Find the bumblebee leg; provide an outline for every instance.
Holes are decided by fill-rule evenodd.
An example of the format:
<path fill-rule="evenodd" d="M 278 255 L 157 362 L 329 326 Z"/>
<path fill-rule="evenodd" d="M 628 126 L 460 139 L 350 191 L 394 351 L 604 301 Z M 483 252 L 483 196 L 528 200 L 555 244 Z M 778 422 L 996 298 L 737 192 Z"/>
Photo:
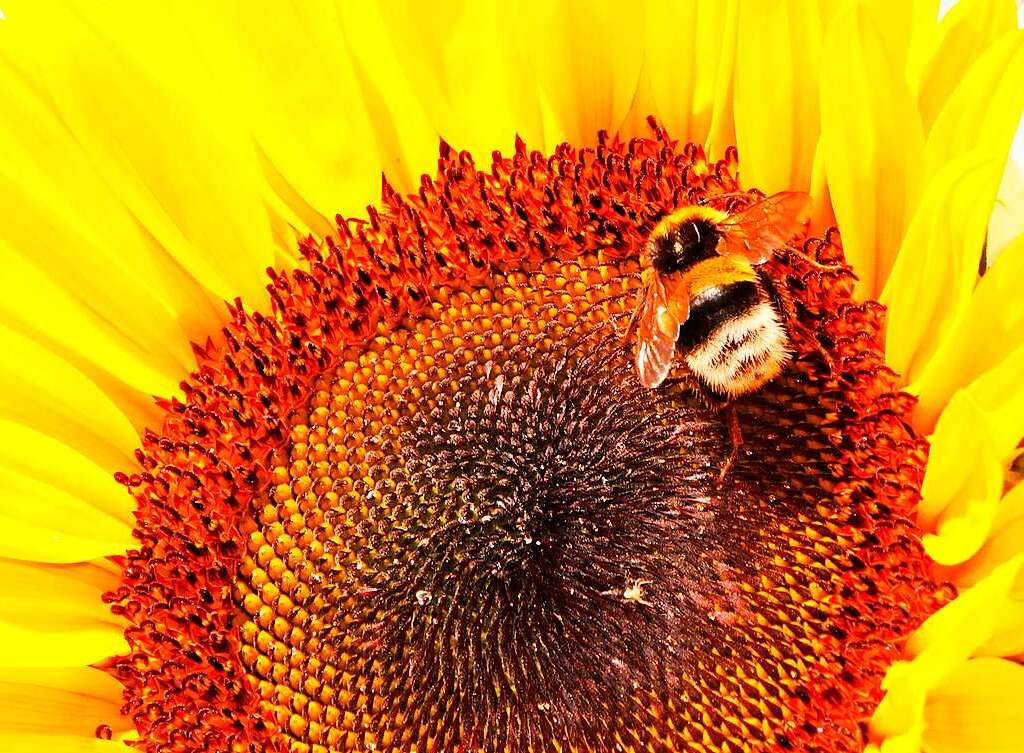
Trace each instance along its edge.
<path fill-rule="evenodd" d="M 834 359 L 819 341 L 812 331 L 800 322 L 796 307 L 790 295 L 765 273 L 761 272 L 759 276 L 762 283 L 768 292 L 777 311 L 783 318 L 787 327 L 790 331 L 799 330 L 805 334 L 822 358 L 830 375 L 836 372 Z"/>
<path fill-rule="evenodd" d="M 743 438 L 742 431 L 737 411 L 734 403 L 730 403 L 728 407 L 730 427 L 730 436 L 731 448 L 730 453 L 720 471 L 718 482 L 719 487 L 723 484 L 728 473 L 735 463 L 739 456 L 739 450 L 743 443 Z"/>
<path fill-rule="evenodd" d="M 828 351 L 821 343 L 812 331 L 800 323 L 796 317 L 795 307 L 792 312 L 792 317 L 786 312 L 787 323 L 791 330 L 798 328 L 805 334 L 807 339 L 815 350 L 820 356 L 827 370 L 829 377 L 836 372 L 836 365 L 832 356 Z"/>
<path fill-rule="evenodd" d="M 795 307 L 790 302 L 790 308 L 783 313 L 791 330 L 798 328 L 805 334 L 807 339 L 820 356 L 830 376 L 836 372 L 836 365 L 832 356 L 817 338 L 813 331 L 798 321 Z"/>
<path fill-rule="evenodd" d="M 720 470 L 717 485 L 721 486 L 739 456 L 739 451 L 744 442 L 736 404 L 731 400 L 715 393 L 695 375 L 689 374 L 685 376 L 676 378 L 675 383 L 692 392 L 708 411 L 720 415 L 724 411 L 728 411 L 729 419 L 730 452 Z"/>

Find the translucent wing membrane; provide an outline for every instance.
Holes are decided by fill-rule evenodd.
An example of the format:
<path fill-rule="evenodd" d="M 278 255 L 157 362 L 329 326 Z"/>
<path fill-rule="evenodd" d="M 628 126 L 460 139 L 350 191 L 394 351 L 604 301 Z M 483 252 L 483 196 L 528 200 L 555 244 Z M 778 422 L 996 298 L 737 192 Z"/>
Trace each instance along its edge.
<path fill-rule="evenodd" d="M 657 275 L 651 273 L 642 293 L 642 301 L 635 314 L 631 327 L 636 327 L 637 337 L 636 364 L 640 382 L 646 387 L 655 388 L 663 382 L 669 371 L 673 360 L 680 322 L 675 314 L 671 311 L 666 295 L 664 283 Z"/>
<path fill-rule="evenodd" d="M 765 199 L 718 224 L 722 232 L 721 250 L 723 254 L 742 257 L 752 265 L 764 264 L 777 249 L 783 247 L 795 236 L 803 231 L 809 219 L 811 203 L 810 196 L 803 192 L 780 192 Z"/>

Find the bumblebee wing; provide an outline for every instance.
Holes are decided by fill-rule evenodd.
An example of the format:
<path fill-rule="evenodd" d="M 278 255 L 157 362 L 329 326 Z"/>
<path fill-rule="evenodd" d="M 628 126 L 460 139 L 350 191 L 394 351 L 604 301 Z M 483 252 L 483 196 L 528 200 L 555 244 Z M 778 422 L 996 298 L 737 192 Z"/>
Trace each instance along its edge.
<path fill-rule="evenodd" d="M 635 325 L 637 334 L 636 366 L 639 379 L 642 385 L 648 388 L 655 388 L 663 382 L 671 368 L 680 324 L 668 303 L 663 282 L 656 275 L 652 275 L 650 282 L 645 286 Z"/>
<path fill-rule="evenodd" d="M 781 192 L 768 197 L 718 224 L 723 234 L 719 251 L 724 256 L 738 256 L 755 266 L 766 262 L 776 250 L 783 247 L 795 236 L 803 231 L 809 219 L 811 203 L 809 194 L 802 192 Z"/>

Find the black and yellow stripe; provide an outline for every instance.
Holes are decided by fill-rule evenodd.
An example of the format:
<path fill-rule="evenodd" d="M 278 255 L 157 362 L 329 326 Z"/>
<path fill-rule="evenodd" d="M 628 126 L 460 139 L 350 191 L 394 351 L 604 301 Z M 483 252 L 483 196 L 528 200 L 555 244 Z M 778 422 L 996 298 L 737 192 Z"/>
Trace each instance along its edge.
<path fill-rule="evenodd" d="M 710 288 L 693 302 L 687 319 L 680 329 L 676 347 L 681 353 L 686 354 L 707 340 L 716 330 L 748 312 L 755 306 L 763 301 L 763 293 L 757 282 L 750 280 L 743 280 L 724 285 Z"/>

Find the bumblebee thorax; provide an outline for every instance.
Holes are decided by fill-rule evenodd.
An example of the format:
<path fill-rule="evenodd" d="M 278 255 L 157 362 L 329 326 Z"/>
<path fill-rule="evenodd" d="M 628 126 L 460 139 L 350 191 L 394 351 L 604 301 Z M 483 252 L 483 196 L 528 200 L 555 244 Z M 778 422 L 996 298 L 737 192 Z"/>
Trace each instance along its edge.
<path fill-rule="evenodd" d="M 722 213 L 709 207 L 692 206 L 679 209 L 661 220 L 652 232 L 646 245 L 645 251 L 652 267 L 660 274 L 672 274 L 686 271 L 701 262 L 717 255 L 720 235 L 717 225 L 723 217 Z"/>

